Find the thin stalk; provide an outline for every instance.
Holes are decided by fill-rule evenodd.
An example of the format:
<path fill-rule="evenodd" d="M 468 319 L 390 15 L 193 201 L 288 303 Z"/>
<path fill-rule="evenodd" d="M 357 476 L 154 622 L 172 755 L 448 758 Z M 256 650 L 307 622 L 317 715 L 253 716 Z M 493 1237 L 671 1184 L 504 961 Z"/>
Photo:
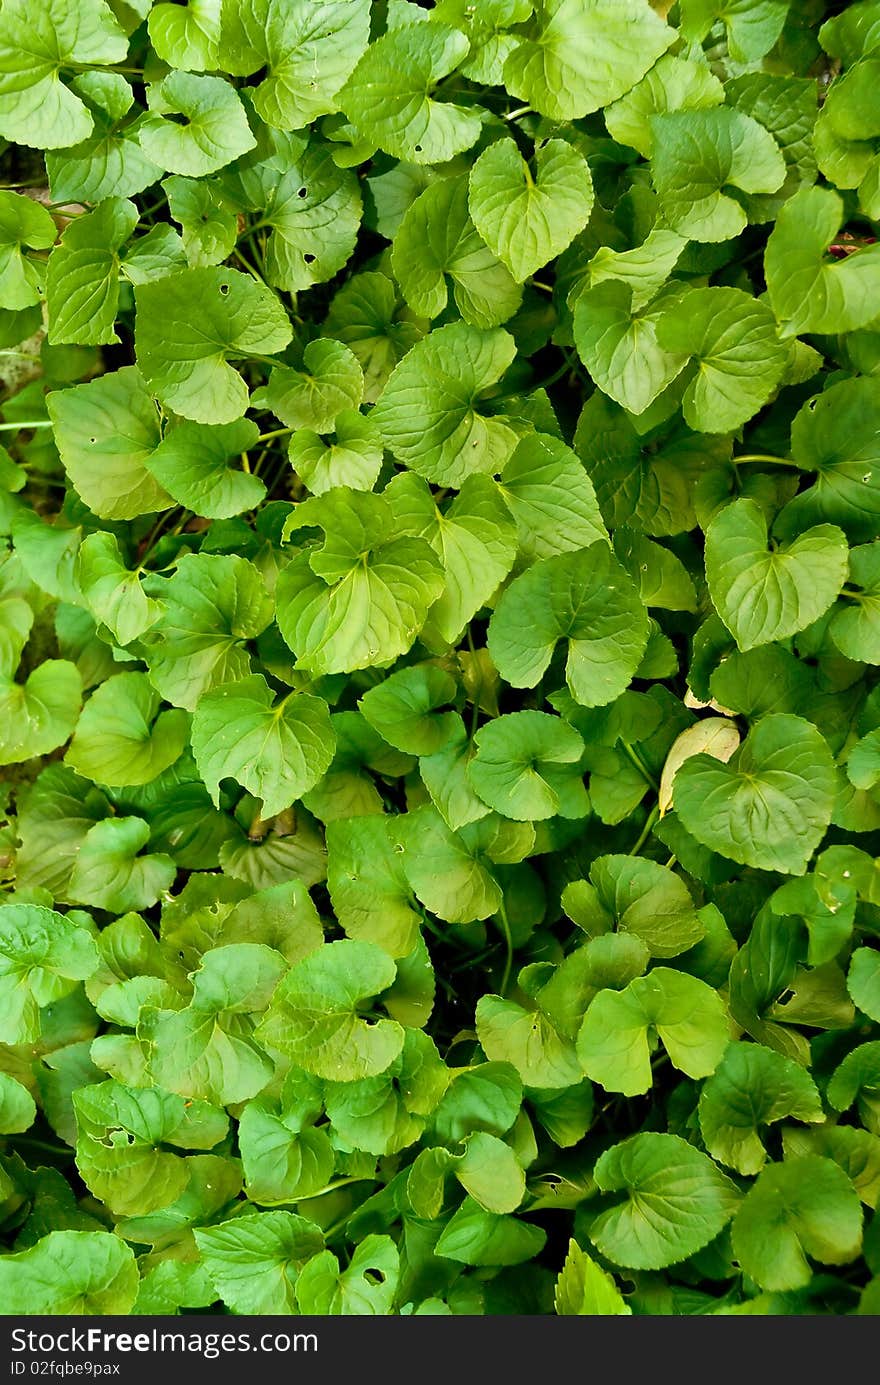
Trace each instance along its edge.
<path fill-rule="evenodd" d="M 504 902 L 502 898 L 496 917 L 500 923 L 505 942 L 505 964 L 499 991 L 502 998 L 506 996 L 511 974 L 513 962 L 513 942 Z"/>
<path fill-rule="evenodd" d="M 21 431 L 27 429 L 36 429 L 51 428 L 52 424 L 50 420 L 26 420 L 15 422 L 4 422 L 0 423 L 0 431 Z"/>
<path fill-rule="evenodd" d="M 657 782 L 648 770 L 634 748 L 625 742 L 620 742 L 625 753 L 632 763 L 638 770 L 647 783 L 653 788 L 655 792 L 659 792 L 659 786 Z"/>
<path fill-rule="evenodd" d="M 637 840 L 628 854 L 632 856 L 638 854 L 650 835 L 659 817 L 659 808 L 656 804 L 649 813 L 643 828 Z"/>
<path fill-rule="evenodd" d="M 256 444 L 263 444 L 273 439 L 291 434 L 294 430 L 291 428 L 279 428 L 260 435 L 256 440 Z"/>
<path fill-rule="evenodd" d="M 757 463 L 766 463 L 800 470 L 802 469 L 796 461 L 770 454 L 743 454 L 732 458 L 734 465 Z"/>

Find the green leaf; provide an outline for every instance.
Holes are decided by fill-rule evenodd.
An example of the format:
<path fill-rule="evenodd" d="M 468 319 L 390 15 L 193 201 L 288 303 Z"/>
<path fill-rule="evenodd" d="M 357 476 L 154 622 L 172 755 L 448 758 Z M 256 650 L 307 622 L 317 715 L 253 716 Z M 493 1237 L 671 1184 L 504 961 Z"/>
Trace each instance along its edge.
<path fill-rule="evenodd" d="M 781 33 L 790 7 L 790 0 L 734 0 L 680 0 L 682 34 L 691 42 L 702 42 L 717 19 L 722 20 L 727 33 L 727 41 L 731 56 L 739 63 L 753 62 L 763 57 L 773 48 Z"/>
<path fill-rule="evenodd" d="M 476 1029 L 481 1046 L 491 1062 L 512 1064 L 525 1085 L 539 1089 L 555 1089 L 569 1087 L 581 1081 L 583 1073 L 570 1040 L 561 1034 L 548 1016 L 539 1009 L 530 1010 L 496 995 L 484 994 L 478 1002 L 476 1009 Z"/>
<path fill-rule="evenodd" d="M 849 560 L 850 578 L 861 589 L 852 605 L 836 608 L 830 627 L 832 639 L 843 654 L 852 659 L 873 664 L 880 663 L 880 544 L 874 542 L 850 550 Z"/>
<path fill-rule="evenodd" d="M 120 198 L 110 198 L 94 211 L 71 222 L 49 260 L 46 284 L 46 292 L 49 314 L 49 339 L 51 343 L 68 342 L 90 344 L 119 342 L 115 327 L 119 298 L 120 251 L 137 224 L 138 213 L 134 203 Z"/>
<path fill-rule="evenodd" d="M 625 1194 L 620 1202 L 592 1220 L 588 1234 L 601 1253 L 616 1264 L 637 1269 L 659 1269 L 682 1261 L 711 1242 L 729 1221 L 739 1199 L 736 1187 L 705 1155 L 677 1136 L 644 1132 L 608 1149 L 597 1162 L 593 1174 L 601 1192 Z"/>
<path fill-rule="evenodd" d="M 600 109 L 630 90 L 673 42 L 676 34 L 641 0 L 540 0 L 518 46 L 505 62 L 504 81 L 508 91 L 553 120 L 573 120 Z"/>
<path fill-rule="evenodd" d="M 302 1114 L 296 1106 L 262 1097 L 249 1101 L 240 1115 L 239 1140 L 248 1196 L 251 1201 L 266 1206 L 288 1203 L 319 1192 L 328 1184 L 336 1157 L 328 1135 L 323 1129 L 315 1129 L 304 1123 L 311 1113 Z M 321 1104 L 319 1099 L 315 1105 L 319 1115 Z M 308 1081 L 298 1073 L 299 1082 Z"/>
<path fill-rule="evenodd" d="M 465 477 L 457 496 L 444 510 L 440 508 L 425 482 L 411 473 L 397 475 L 386 491 L 396 514 L 408 531 L 428 541 L 445 569 L 445 589 L 432 605 L 422 631 L 422 642 L 439 650 L 455 642 L 470 619 L 490 600 L 512 567 L 516 551 L 515 531 L 503 498 L 494 482 L 480 475 Z"/>
<path fill-rule="evenodd" d="M 28 249 L 45 250 L 53 245 L 57 235 L 56 225 L 47 211 L 29 198 L 10 191 L 1 191 L 0 196 L 0 271 L 2 278 L 0 289 L 0 308 L 18 310 L 40 302 L 43 295 L 43 282 L 42 265 L 27 254 Z"/>
<path fill-rule="evenodd" d="M 167 854 L 138 854 L 150 839 L 149 825 L 139 817 L 120 817 L 96 823 L 88 832 L 77 856 L 69 887 L 70 897 L 80 902 L 120 913 L 150 907 L 169 889 L 176 876 L 176 865 Z"/>
<path fill-rule="evenodd" d="M 836 382 L 803 406 L 792 423 L 792 452 L 799 466 L 816 473 L 814 482 L 786 505 L 774 528 L 785 539 L 813 523 L 829 522 L 840 526 L 851 541 L 868 542 L 874 538 L 880 513 L 880 411 L 873 386 L 868 378 Z"/>
<path fill-rule="evenodd" d="M 618 1091 L 629 1097 L 649 1091 L 652 1084 L 650 1036 L 655 1030 L 674 1066 L 692 1078 L 705 1077 L 715 1071 L 730 1039 L 730 1027 L 723 1001 L 713 989 L 700 980 L 665 967 L 654 967 L 648 975 L 636 977 L 621 991 L 603 990 L 591 1001 L 577 1038 L 577 1055 L 586 1074 L 609 1091 Z"/>
<path fill-rule="evenodd" d="M 588 547 L 597 540 L 607 537 L 592 482 L 578 456 L 561 441 L 544 433 L 529 433 L 520 440 L 503 469 L 499 489 L 516 523 L 520 553 L 526 562 Z"/>
<path fill-rule="evenodd" d="M 770 309 L 737 288 L 692 289 L 676 299 L 657 320 L 657 339 L 662 350 L 692 357 L 697 367 L 685 390 L 682 403 L 685 422 L 696 431 L 712 433 L 730 432 L 749 420 L 773 395 L 785 374 L 788 352 L 779 339 Z"/>
<path fill-rule="evenodd" d="M 171 66 L 190 71 L 212 70 L 219 66 L 220 0 L 188 0 L 187 4 L 157 3 L 149 10 L 148 23 L 150 39 L 159 57 Z"/>
<path fill-rule="evenodd" d="M 149 112 L 140 125 L 139 141 L 148 158 L 163 170 L 189 177 L 201 177 L 215 172 L 255 147 L 256 141 L 249 127 L 244 107 L 233 87 L 222 78 L 179 71 L 173 71 L 147 89 Z"/>
<path fill-rule="evenodd" d="M 724 89 L 707 64 L 665 53 L 633 88 L 610 105 L 604 113 L 606 125 L 613 139 L 635 149 L 649 160 L 653 152 L 654 136 L 651 121 L 653 116 L 671 111 L 708 109 L 721 105 L 724 99 Z M 646 243 L 662 244 L 655 237 L 668 237 L 670 232 L 655 227 Z M 608 247 L 601 247 L 599 254 L 608 254 Z"/>
<path fill-rule="evenodd" d="M 9 0 L 0 19 L 0 133 L 7 140 L 47 149 L 76 145 L 90 135 L 94 120 L 83 102 L 61 79 L 60 73 L 71 65 L 84 67 L 125 61 L 128 45 L 126 37 L 105 0 L 85 0 L 74 8 L 65 0 L 47 0 L 36 17 L 26 0 Z"/>
<path fill-rule="evenodd" d="M 545 673 L 559 639 L 569 640 L 565 675 L 573 698 L 584 706 L 600 706 L 615 699 L 627 687 L 644 653 L 648 632 L 647 617 L 634 586 L 605 543 L 594 543 L 588 549 L 540 561 L 507 587 L 495 609 L 489 627 L 489 651 L 501 675 L 515 687 L 534 687 Z"/>
<path fill-rule="evenodd" d="M 391 987 L 397 972 L 393 960 L 375 944 L 359 940 L 344 940 L 327 944 L 291 968 L 281 982 L 258 1035 L 288 1055 L 307 1072 L 336 1081 L 357 1081 L 384 1072 L 401 1052 L 405 1030 L 395 1021 L 381 1018 L 370 1021 L 358 1014 L 364 1001 Z"/>
<path fill-rule="evenodd" d="M 768 295 L 783 337 L 794 337 L 804 333 L 853 331 L 873 320 L 875 296 L 880 285 L 880 247 L 870 246 L 840 260 L 826 259 L 827 247 L 835 241 L 844 217 L 843 201 L 838 194 L 826 187 L 801 188 L 783 207 L 767 243 L 764 264 Z"/>
<path fill-rule="evenodd" d="M 237 1217 L 216 1226 L 199 1227 L 193 1232 L 205 1267 L 221 1299 L 233 1313 L 284 1315 L 294 1312 L 296 1279 L 303 1266 L 323 1249 L 323 1236 L 320 1228 L 311 1221 L 287 1211 L 272 1211 Z"/>
<path fill-rule="evenodd" d="M 120 646 L 128 645 L 146 631 L 158 618 L 160 606 L 145 595 L 138 571 L 129 571 L 122 561 L 117 540 L 113 534 L 100 531 L 86 537 L 78 552 L 75 572 L 87 607 L 95 620 L 105 625 Z"/>
<path fill-rule="evenodd" d="M 455 712 L 438 712 L 437 709 L 453 701 L 456 694 L 456 684 L 451 675 L 436 665 L 422 664 L 399 670 L 368 691 L 360 700 L 360 711 L 368 723 L 390 744 L 400 750 L 413 755 L 430 755 L 443 748 L 460 722 Z"/>
<path fill-rule="evenodd" d="M 690 342 L 683 349 L 665 350 L 658 341 L 658 325 L 667 321 L 666 300 L 662 297 L 636 313 L 633 308 L 631 289 L 625 283 L 610 281 L 586 289 L 578 295 L 575 305 L 573 332 L 578 353 L 600 389 L 633 414 L 641 414 L 679 375 L 690 354 Z"/>
<path fill-rule="evenodd" d="M 847 988 L 854 1002 L 863 1013 L 875 1021 L 880 1013 L 880 955 L 873 948 L 861 947 L 855 950 L 852 956 L 848 973 Z"/>
<path fill-rule="evenodd" d="M 327 884 L 336 917 L 349 937 L 376 943 L 394 958 L 407 956 L 416 945 L 420 916 L 414 905 L 411 888 L 404 871 L 400 853 L 394 850 L 389 820 L 380 814 L 328 823 L 327 827 L 328 869 Z"/>
<path fill-rule="evenodd" d="M 653 149 L 651 164 L 652 177 L 665 217 L 673 230 L 694 240 L 706 242 L 724 241 L 739 234 L 747 224 L 747 215 L 739 201 L 723 189 L 733 188 L 748 194 L 776 192 L 787 175 L 781 151 L 770 133 L 752 117 L 723 105 L 706 110 L 689 110 L 657 115 L 651 118 Z"/>
<path fill-rule="evenodd" d="M 65 660 L 48 659 L 39 664 L 21 684 L 8 677 L 0 677 L 0 765 L 11 765 L 51 752 L 65 743 L 71 735 L 79 715 L 82 697 L 81 677 L 75 665 Z"/>
<path fill-rule="evenodd" d="M 739 863 L 802 876 L 830 821 L 836 790 L 835 768 L 824 738 L 810 723 L 789 714 L 772 714 L 761 718 L 726 765 L 703 754 L 688 760 L 675 775 L 674 807 L 685 827 L 701 843 Z"/>
<path fill-rule="evenodd" d="M 362 399 L 364 383 L 362 370 L 353 352 L 342 343 L 322 338 L 308 344 L 303 354 L 303 371 L 281 366 L 273 370 L 263 395 L 265 403 L 291 429 L 312 429 L 319 433 L 330 433 L 342 411 L 357 409 Z"/>
<path fill-rule="evenodd" d="M 514 338 L 500 328 L 486 332 L 465 323 L 450 323 L 415 344 L 393 372 L 372 415 L 393 455 L 405 466 L 438 485 L 460 487 L 466 477 L 475 473 L 491 474 L 501 469 L 514 450 L 517 435 L 502 418 L 488 417 L 479 412 L 480 395 L 498 382 L 515 356 Z"/>
<path fill-rule="evenodd" d="M 451 831 L 438 811 L 431 805 L 426 805 L 397 819 L 393 829 L 394 842 L 399 849 L 402 868 L 417 898 L 431 911 L 450 923 L 465 923 L 484 918 L 496 912 L 502 900 L 502 892 L 492 872 L 485 839 L 480 833 L 480 823 L 469 824 L 457 832 Z"/>
<path fill-rule="evenodd" d="M 158 1146 L 169 1141 L 185 1118 L 184 1099 L 157 1088 L 137 1090 L 112 1081 L 89 1085 L 74 1093 L 73 1102 L 77 1125 L 77 1166 L 89 1190 L 117 1216 L 148 1213 L 171 1204 L 182 1194 L 190 1178 L 185 1159 Z"/>
<path fill-rule="evenodd" d="M 379 476 L 384 455 L 381 434 L 372 419 L 353 409 L 343 409 L 334 419 L 332 440 L 327 440 L 311 429 L 299 428 L 290 440 L 289 455 L 291 466 L 312 493 L 319 495 L 338 486 L 347 486 L 353 489 L 372 490 Z"/>
<path fill-rule="evenodd" d="M 700 1097 L 699 1110 L 700 1129 L 707 1149 L 715 1159 L 742 1174 L 755 1175 L 764 1167 L 767 1157 L 762 1135 L 764 1127 L 788 1117 L 811 1123 L 821 1122 L 824 1118 L 820 1096 L 810 1076 L 799 1064 L 759 1044 L 740 1042 L 730 1045 L 715 1073 L 706 1082 Z"/>
<path fill-rule="evenodd" d="M 468 182 L 462 177 L 443 179 L 427 187 L 405 212 L 392 246 L 392 266 L 407 302 L 416 314 L 435 319 L 446 309 L 448 298 L 447 276 L 451 282 L 455 303 L 465 321 L 478 328 L 497 327 L 517 312 L 523 295 L 510 272 L 480 238 L 468 212 Z"/>
<path fill-rule="evenodd" d="M 796 1289 L 807 1284 L 813 1274 L 807 1256 L 824 1264 L 845 1264 L 856 1258 L 861 1247 L 862 1215 L 858 1197 L 847 1175 L 833 1161 L 813 1155 L 767 1166 L 743 1200 L 733 1224 L 733 1250 L 744 1271 L 764 1289 L 780 1291 Z"/>
<path fill-rule="evenodd" d="M 48 394 L 47 404 L 58 449 L 68 475 L 78 494 L 95 514 L 105 519 L 129 519 L 169 507 L 173 501 L 148 470 L 147 462 L 160 442 L 159 413 L 136 366 L 127 366 L 89 382 Z M 87 542 L 97 537 L 89 534 Z"/>
<path fill-rule="evenodd" d="M 256 674 L 239 681 L 223 683 L 200 697 L 193 716 L 192 749 L 201 775 L 217 807 L 221 779 L 232 778 L 262 801 L 264 818 L 272 817 L 289 807 L 318 782 L 332 761 L 335 743 L 326 702 L 307 694 L 292 693 L 274 705 L 272 691 L 262 675 Z"/>
<path fill-rule="evenodd" d="M 503 138 L 490 145 L 472 165 L 469 183 L 469 209 L 478 233 L 497 257 L 505 264 L 516 281 L 521 282 L 563 251 L 588 222 L 594 201 L 593 185 L 587 161 L 567 141 L 554 138 L 536 146 L 534 177 L 512 138 Z"/>
<path fill-rule="evenodd" d="M 386 499 L 370 494 L 337 488 L 298 506 L 291 519 L 294 524 L 324 527 L 326 542 L 318 549 L 303 549 L 280 574 L 277 587 L 278 623 L 283 638 L 296 656 L 299 664 L 317 674 L 342 672 L 390 661 L 409 649 L 442 585 L 441 565 L 429 545 L 419 538 L 395 537 L 394 515 Z"/>
<path fill-rule="evenodd" d="M 473 738 L 478 750 L 467 771 L 473 788 L 488 806 L 510 818 L 522 821 L 535 820 L 558 815 L 577 818 L 587 815 L 589 804 L 580 767 L 584 743 L 576 730 L 561 719 L 542 712 L 525 710 L 495 719 L 480 729 Z"/>
<path fill-rule="evenodd" d="M 435 1254 L 466 1265 L 487 1266 L 517 1265 L 533 1259 L 542 1249 L 546 1240 L 546 1233 L 543 1229 L 508 1215 L 500 1215 L 486 1211 L 468 1196 L 445 1227 L 434 1248 Z"/>
<path fill-rule="evenodd" d="M 285 959 L 272 948 L 256 943 L 237 943 L 213 948 L 204 954 L 198 971 L 193 974 L 193 996 L 187 1009 L 149 1011 L 150 1070 L 156 1081 L 183 1096 L 229 1105 L 245 1101 L 258 1094 L 273 1076 L 273 1062 L 253 1040 L 253 1021 L 246 1017 L 265 1009 L 286 966 Z"/>
<path fill-rule="evenodd" d="M 143 191 L 161 175 L 161 170 L 148 159 L 137 142 L 139 108 L 132 110 L 134 102 L 131 88 L 122 74 L 92 70 L 82 72 L 70 82 L 71 93 L 83 98 L 93 123 L 91 133 L 72 146 L 59 151 L 47 150 L 46 167 L 53 198 L 57 202 L 81 200 L 95 204 L 112 197 L 129 198 Z"/>
<path fill-rule="evenodd" d="M 267 73 L 251 93 L 255 109 L 268 124 L 282 130 L 299 129 L 338 109 L 336 96 L 366 47 L 369 36 L 370 7 L 366 0 L 335 0 L 321 5 L 319 13 L 304 0 L 295 0 L 280 11 L 268 0 L 249 0 L 243 5 L 227 3 L 223 6 L 222 49 L 224 69 L 246 77 L 265 69 Z"/>
<path fill-rule="evenodd" d="M 81 922 L 58 914 L 42 906 L 30 904 L 7 904 L 0 907 L 0 994 L 3 1000 L 3 1017 L 0 1023 L 0 1042 L 9 1044 L 32 1043 L 41 1037 L 40 1008 L 59 1000 L 73 990 L 77 981 L 88 977 L 97 966 L 98 954 L 93 939 Z"/>
<path fill-rule="evenodd" d="M 192 712 L 201 694 L 219 685 L 248 677 L 252 665 L 244 643 L 260 634 L 272 617 L 272 605 L 258 570 L 248 560 L 233 555 L 187 554 L 178 563 L 174 575 L 163 581 L 160 591 L 162 614 L 143 639 L 151 681 L 165 699 Z"/>
<path fill-rule="evenodd" d="M 335 295 L 323 328 L 335 338 L 349 346 L 361 364 L 364 374 L 364 396 L 368 403 L 376 401 L 395 365 L 423 334 L 427 324 L 412 320 L 390 277 L 378 272 L 363 272 L 352 276 Z"/>
<path fill-rule="evenodd" d="M 460 31 L 440 22 L 409 25 L 385 34 L 370 45 L 337 95 L 337 101 L 349 119 L 387 154 L 419 164 L 441 163 L 473 145 L 480 132 L 480 116 L 472 109 L 435 99 L 428 93 L 460 64 L 468 53 L 468 41 Z"/>
<path fill-rule="evenodd" d="M 561 1316 L 599 1315 L 603 1316 L 632 1314 L 632 1310 L 624 1300 L 611 1275 L 595 1262 L 571 1239 L 565 1262 L 556 1283 L 554 1300 L 556 1313 Z"/>
<path fill-rule="evenodd" d="M 257 507 L 266 494 L 265 485 L 258 477 L 229 467 L 229 460 L 244 453 L 257 442 L 258 429 L 251 421 L 242 419 L 236 423 L 215 427 L 183 422 L 168 432 L 147 461 L 148 469 L 156 480 L 178 504 L 210 518 L 224 519 Z"/>
<path fill-rule="evenodd" d="M 133 1251 L 119 1236 L 103 1231 L 52 1230 L 24 1251 L 0 1257 L 0 1290 L 3 1302 L 10 1314 L 81 1315 L 125 1315 L 130 1312 L 137 1294 L 139 1278 Z"/>
<path fill-rule="evenodd" d="M 300 1313 L 324 1316 L 371 1315 L 386 1315 L 390 1313 L 397 1289 L 399 1274 L 399 1252 L 391 1238 L 383 1235 L 367 1235 L 355 1251 L 347 1267 L 343 1271 L 336 1256 L 326 1250 L 314 1256 L 303 1269 L 296 1284 L 296 1298 Z"/>
<path fill-rule="evenodd" d="M 196 180 L 173 175 L 163 180 L 162 185 L 167 195 L 170 214 L 181 226 L 182 242 L 189 266 L 202 267 L 219 264 L 231 254 L 237 238 L 237 217 L 215 187 Z M 170 7 L 176 15 L 180 7 Z M 155 16 L 160 6 L 156 6 L 152 12 Z"/>
<path fill-rule="evenodd" d="M 244 274 L 224 267 L 189 269 L 154 282 L 139 285 L 136 290 L 137 315 L 135 340 L 138 363 L 149 386 L 170 409 L 197 422 L 218 424 L 235 422 L 248 406 L 248 390 L 242 378 L 227 361 L 280 350 L 290 341 L 291 331 L 286 312 L 274 293 Z M 193 303 L 198 303 L 197 319 L 193 314 Z"/>
<path fill-rule="evenodd" d="M 673 871 L 654 862 L 631 856 L 607 855 L 596 859 L 590 869 L 590 886 L 583 882 L 571 882 L 563 899 L 565 909 L 576 907 L 576 913 L 571 915 L 588 936 L 602 935 L 614 924 L 619 932 L 633 935 L 644 943 L 652 956 L 662 958 L 676 956 L 698 942 L 704 935 L 704 929 L 687 886 Z M 578 890 L 576 905 L 573 895 Z"/>
<path fill-rule="evenodd" d="M 161 700 L 144 673 L 119 673 L 100 685 L 91 696 L 80 718 L 65 760 L 83 776 L 98 783 L 126 785 L 148 784 L 178 759 L 189 739 L 189 719 L 184 711 L 169 710 L 159 713 Z"/>
<path fill-rule="evenodd" d="M 811 625 L 833 604 L 847 575 L 848 544 L 842 531 L 831 525 L 819 525 L 802 532 L 789 543 L 768 552 L 766 518 L 755 500 L 739 499 L 722 510 L 707 528 L 705 555 L 707 581 L 713 601 L 723 621 L 743 651 L 783 639 Z"/>

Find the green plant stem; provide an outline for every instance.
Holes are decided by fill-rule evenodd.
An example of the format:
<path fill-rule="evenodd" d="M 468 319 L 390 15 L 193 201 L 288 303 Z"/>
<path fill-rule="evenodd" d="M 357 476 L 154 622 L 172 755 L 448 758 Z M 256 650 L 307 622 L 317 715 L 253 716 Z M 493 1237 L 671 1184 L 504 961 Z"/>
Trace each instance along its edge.
<path fill-rule="evenodd" d="M 279 437 L 290 435 L 294 430 L 291 428 L 280 428 L 261 434 L 256 440 L 256 444 L 262 444 Z"/>
<path fill-rule="evenodd" d="M 743 454 L 732 458 L 734 465 L 738 466 L 743 464 L 762 463 L 771 464 L 800 470 L 802 469 L 797 462 L 792 459 L 783 458 L 770 454 Z"/>
<path fill-rule="evenodd" d="M 0 431 L 21 431 L 27 429 L 38 429 L 51 428 L 52 424 L 50 420 L 26 420 L 17 422 L 0 422 Z"/>
<path fill-rule="evenodd" d="M 638 854 L 650 835 L 655 825 L 659 818 L 659 807 L 655 805 L 650 811 L 640 835 L 628 854 L 632 856 Z"/>
<path fill-rule="evenodd" d="M 649 771 L 634 748 L 625 742 L 621 742 L 624 752 L 648 784 L 653 788 L 655 792 L 659 792 L 659 785 L 653 776 Z"/>
<path fill-rule="evenodd" d="M 495 917 L 499 920 L 505 943 L 505 963 L 499 990 L 502 998 L 506 996 L 512 970 L 514 947 L 509 922 L 503 897 Z"/>

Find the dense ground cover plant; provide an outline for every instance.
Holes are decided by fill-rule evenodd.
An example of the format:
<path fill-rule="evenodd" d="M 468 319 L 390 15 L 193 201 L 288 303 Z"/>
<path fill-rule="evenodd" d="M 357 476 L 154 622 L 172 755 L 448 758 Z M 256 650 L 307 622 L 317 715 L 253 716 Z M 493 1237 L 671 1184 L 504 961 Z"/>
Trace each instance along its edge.
<path fill-rule="evenodd" d="M 3 1 L 0 12 L 2 438 L 0 454 L 0 808 L 0 1301 L 8 1312 L 843 1314 L 880 1309 L 880 875 L 874 858 L 880 835 L 880 245 L 880 4 L 774 0 L 441 0 L 431 8 L 393 0 Z"/>

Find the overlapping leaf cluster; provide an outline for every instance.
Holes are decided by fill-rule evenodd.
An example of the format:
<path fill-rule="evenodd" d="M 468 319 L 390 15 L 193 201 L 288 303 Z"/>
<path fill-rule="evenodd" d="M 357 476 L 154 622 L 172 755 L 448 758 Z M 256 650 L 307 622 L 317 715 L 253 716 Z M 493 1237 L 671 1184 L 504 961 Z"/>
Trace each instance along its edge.
<path fill-rule="evenodd" d="M 880 244 L 880 3 L 773 0 L 386 0 L 3 1 L 0 7 L 0 134 L 6 143 L 1 201 L 0 744 L 6 818 L 0 833 L 0 1299 L 7 1313 L 844 1313 L 880 1311 L 880 872 Z"/>

